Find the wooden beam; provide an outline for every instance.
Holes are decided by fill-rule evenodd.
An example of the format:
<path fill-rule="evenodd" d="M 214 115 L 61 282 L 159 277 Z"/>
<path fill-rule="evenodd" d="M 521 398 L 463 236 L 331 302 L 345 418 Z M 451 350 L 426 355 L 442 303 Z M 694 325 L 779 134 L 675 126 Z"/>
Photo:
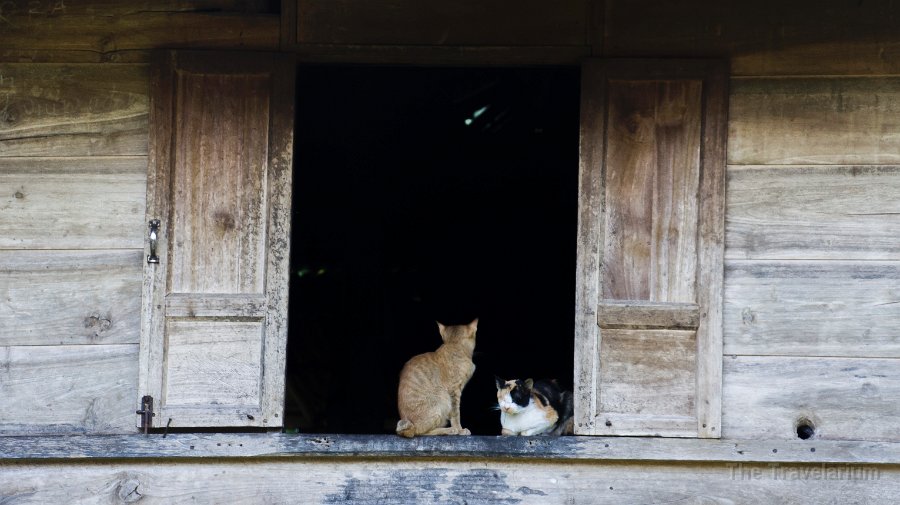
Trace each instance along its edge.
<path fill-rule="evenodd" d="M 900 472 L 895 466 L 829 465 L 764 465 L 718 464 L 678 465 L 659 463 L 610 463 L 573 465 L 567 462 L 472 460 L 465 461 L 379 460 L 282 460 L 242 461 L 106 462 L 86 465 L 72 462 L 39 464 L 15 463 L 4 466 L 0 481 L 4 498 L 11 503 L 81 503 L 85 502 L 195 504 L 244 503 L 293 503 L 316 504 L 353 503 L 440 503 L 554 505 L 590 503 L 599 505 L 676 504 L 701 504 L 796 505 L 812 503 L 864 503 L 868 505 L 894 505 L 900 492 Z"/>
<path fill-rule="evenodd" d="M 698 304 L 688 303 L 649 302 L 636 301 L 602 300 L 598 307 L 598 324 L 603 328 L 689 328 L 696 329 L 699 323 L 699 308 Z"/>
<path fill-rule="evenodd" d="M 25 437 L 0 437 L 0 461 L 61 459 L 70 460 L 138 459 L 143 458 L 307 458 L 311 459 L 356 458 L 403 458 L 417 460 L 443 459 L 450 460 L 492 459 L 497 460 L 536 459 L 547 461 L 635 461 L 769 463 L 892 464 L 900 459 L 900 442 L 814 440 L 735 440 L 634 437 L 601 437 L 587 436 L 565 437 L 424 437 L 404 439 L 395 435 L 364 435 L 233 433 L 199 434 L 181 433 L 155 434 L 148 435 L 90 435 Z"/>

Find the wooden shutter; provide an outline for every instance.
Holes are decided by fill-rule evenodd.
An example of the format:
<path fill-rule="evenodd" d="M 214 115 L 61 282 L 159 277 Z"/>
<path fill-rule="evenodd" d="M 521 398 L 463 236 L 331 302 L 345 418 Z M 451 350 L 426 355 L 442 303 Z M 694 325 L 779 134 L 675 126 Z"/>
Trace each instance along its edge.
<path fill-rule="evenodd" d="M 156 250 L 158 265 L 145 260 L 139 383 L 139 396 L 150 395 L 154 402 L 154 426 L 280 426 L 282 421 L 287 314 L 290 208 L 294 103 L 294 67 L 290 59 L 273 54 L 169 52 L 158 56 L 152 68 L 147 221 L 160 220 Z"/>
<path fill-rule="evenodd" d="M 576 313 L 576 432 L 581 434 L 692 437 L 720 437 L 722 350 L 722 299 L 724 231 L 724 182 L 727 100 L 727 67 L 719 62 L 691 61 L 628 60 L 624 61 L 588 61 L 583 68 Z"/>

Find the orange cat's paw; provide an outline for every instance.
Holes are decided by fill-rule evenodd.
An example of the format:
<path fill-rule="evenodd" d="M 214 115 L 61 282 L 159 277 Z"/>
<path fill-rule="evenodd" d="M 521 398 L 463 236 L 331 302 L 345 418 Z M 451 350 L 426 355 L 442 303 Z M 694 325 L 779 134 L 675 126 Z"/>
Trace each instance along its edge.
<path fill-rule="evenodd" d="M 467 436 L 471 435 L 471 434 L 470 430 L 465 428 L 461 428 L 458 434 Z"/>

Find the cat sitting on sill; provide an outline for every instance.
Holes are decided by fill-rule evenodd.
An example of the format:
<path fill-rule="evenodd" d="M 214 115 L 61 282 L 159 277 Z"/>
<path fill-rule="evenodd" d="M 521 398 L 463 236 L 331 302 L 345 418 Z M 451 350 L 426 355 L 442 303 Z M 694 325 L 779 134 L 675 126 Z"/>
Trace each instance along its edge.
<path fill-rule="evenodd" d="M 573 400 L 571 392 L 562 390 L 554 380 L 540 380 L 535 382 L 530 379 L 523 380 L 515 379 L 505 381 L 495 376 L 497 391 L 498 408 L 501 412 L 501 435 L 520 435 L 524 436 L 541 435 L 573 435 Z"/>
<path fill-rule="evenodd" d="M 398 408 L 400 416 L 396 429 L 398 435 L 409 438 L 420 435 L 470 435 L 470 431 L 460 425 L 460 403 L 462 390 L 473 375 L 476 366 L 472 363 L 478 319 L 466 325 L 445 326 L 438 323 L 443 343 L 436 351 L 424 353 L 413 357 L 406 363 L 401 372 L 398 390 Z"/>

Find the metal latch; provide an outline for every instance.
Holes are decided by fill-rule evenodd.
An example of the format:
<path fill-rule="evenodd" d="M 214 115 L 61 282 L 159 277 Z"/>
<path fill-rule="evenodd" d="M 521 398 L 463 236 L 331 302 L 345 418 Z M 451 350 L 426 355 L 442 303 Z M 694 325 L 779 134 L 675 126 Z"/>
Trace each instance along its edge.
<path fill-rule="evenodd" d="M 147 259 L 147 264 L 159 264 L 159 258 L 157 254 L 158 236 L 160 225 L 160 220 L 154 219 L 149 222 L 149 234 L 150 250 Z"/>
<path fill-rule="evenodd" d="M 153 398 L 149 395 L 142 396 L 141 405 L 141 409 L 136 411 L 136 414 L 141 415 L 141 428 L 144 434 L 148 434 L 149 430 L 152 426 L 152 418 L 156 415 L 153 411 Z"/>

